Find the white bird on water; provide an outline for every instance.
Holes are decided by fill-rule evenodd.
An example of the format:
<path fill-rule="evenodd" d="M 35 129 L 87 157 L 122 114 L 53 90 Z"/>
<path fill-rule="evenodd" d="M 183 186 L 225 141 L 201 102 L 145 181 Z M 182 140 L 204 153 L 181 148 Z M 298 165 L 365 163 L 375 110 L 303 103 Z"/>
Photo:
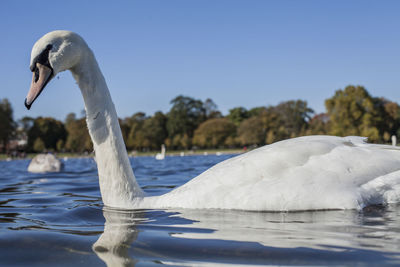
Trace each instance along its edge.
<path fill-rule="evenodd" d="M 54 155 L 49 153 L 42 153 L 37 155 L 36 155 L 31 161 L 28 167 L 28 171 L 33 173 L 54 172 L 58 172 L 62 169 L 62 164 L 60 160 Z"/>
<path fill-rule="evenodd" d="M 24 104 L 29 109 L 49 81 L 60 71 L 70 70 L 78 84 L 84 99 L 88 127 L 96 154 L 100 187 L 103 203 L 107 206 L 126 209 L 147 208 L 201 208 L 276 211 L 314 210 L 323 209 L 359 209 L 372 204 L 382 204 L 400 201 L 400 149 L 390 146 L 367 144 L 364 138 L 357 137 L 310 136 L 286 140 L 262 147 L 219 163 L 180 187 L 160 196 L 146 196 L 137 183 L 130 164 L 121 132 L 116 111 L 107 86 L 93 53 L 86 43 L 78 34 L 67 31 L 55 31 L 47 34 L 38 40 L 32 49 L 30 69 L 33 73 L 32 83 Z"/>
<path fill-rule="evenodd" d="M 161 149 L 161 153 L 157 153 L 155 157 L 156 160 L 163 160 L 165 159 L 166 149 L 165 145 L 163 144 L 162 143 Z"/>

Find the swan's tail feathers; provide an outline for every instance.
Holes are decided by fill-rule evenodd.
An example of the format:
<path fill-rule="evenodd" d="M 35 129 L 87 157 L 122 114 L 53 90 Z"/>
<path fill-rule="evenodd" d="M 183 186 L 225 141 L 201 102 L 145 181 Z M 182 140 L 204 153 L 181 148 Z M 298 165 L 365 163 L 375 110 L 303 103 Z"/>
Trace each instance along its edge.
<path fill-rule="evenodd" d="M 344 138 L 346 140 L 346 144 L 354 146 L 362 147 L 366 147 L 375 149 L 392 150 L 396 151 L 400 151 L 400 146 L 396 146 L 379 144 L 375 144 L 367 143 L 368 139 L 367 137 L 352 136 L 348 136 Z"/>
<path fill-rule="evenodd" d="M 368 182 L 360 187 L 359 195 L 361 196 L 360 207 L 362 208 L 366 206 L 375 204 L 379 204 L 400 203 L 400 171 L 396 171 L 391 173 L 378 177 Z"/>
<path fill-rule="evenodd" d="M 362 145 L 367 144 L 368 138 L 368 137 L 352 136 L 348 136 L 344 138 L 349 142 L 356 146 L 358 145 Z"/>

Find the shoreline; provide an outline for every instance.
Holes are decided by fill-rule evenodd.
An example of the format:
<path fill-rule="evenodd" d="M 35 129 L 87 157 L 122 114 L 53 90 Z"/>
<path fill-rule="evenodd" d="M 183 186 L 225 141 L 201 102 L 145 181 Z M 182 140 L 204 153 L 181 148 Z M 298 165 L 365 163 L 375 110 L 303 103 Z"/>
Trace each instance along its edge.
<path fill-rule="evenodd" d="M 206 156 L 207 155 L 215 155 L 220 156 L 218 155 L 235 154 L 241 154 L 247 152 L 248 150 L 246 151 L 242 149 L 199 149 L 197 150 L 174 150 L 166 152 L 165 156 L 183 156 L 202 155 Z M 93 153 L 74 153 L 62 152 L 60 153 L 54 153 L 57 157 L 61 159 L 66 157 L 69 158 L 87 158 L 95 156 Z M 128 152 L 128 157 L 145 157 L 154 156 L 161 151 L 140 152 L 136 151 L 132 151 Z M 2 153 L 0 156 L 0 161 L 15 160 L 31 159 L 35 156 L 42 153 L 28 153 L 25 158 L 15 157 L 17 158 L 12 158 L 7 155 Z"/>

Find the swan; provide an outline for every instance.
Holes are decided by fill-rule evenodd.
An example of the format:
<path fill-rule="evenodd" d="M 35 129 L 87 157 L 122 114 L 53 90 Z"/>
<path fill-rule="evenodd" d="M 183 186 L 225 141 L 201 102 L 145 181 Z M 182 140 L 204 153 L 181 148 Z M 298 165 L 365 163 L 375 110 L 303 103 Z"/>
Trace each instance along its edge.
<path fill-rule="evenodd" d="M 30 69 L 33 73 L 31 86 L 25 100 L 25 106 L 29 109 L 51 79 L 60 72 L 70 70 L 80 89 L 84 100 L 88 130 L 92 139 L 96 157 L 101 195 L 105 206 L 123 209 L 148 209 L 177 208 L 208 209 L 231 209 L 265 211 L 282 211 L 344 209 L 361 209 L 368 205 L 400 202 L 400 151 L 397 147 L 382 145 L 367 144 L 364 137 L 309 136 L 290 139 L 265 146 L 224 161 L 212 167 L 183 185 L 163 195 L 157 196 L 146 195 L 137 183 L 129 161 L 119 124 L 117 114 L 106 83 L 93 53 L 84 40 L 78 34 L 68 31 L 53 31 L 40 38 L 34 45 L 31 52 Z"/>
<path fill-rule="evenodd" d="M 156 160 L 164 160 L 165 158 L 166 149 L 164 144 L 162 144 L 161 149 L 161 153 L 157 153 L 155 157 Z"/>
<path fill-rule="evenodd" d="M 62 163 L 55 155 L 48 153 L 43 153 L 36 155 L 31 161 L 28 166 L 28 172 L 34 173 L 53 172 L 59 172 L 62 168 Z"/>

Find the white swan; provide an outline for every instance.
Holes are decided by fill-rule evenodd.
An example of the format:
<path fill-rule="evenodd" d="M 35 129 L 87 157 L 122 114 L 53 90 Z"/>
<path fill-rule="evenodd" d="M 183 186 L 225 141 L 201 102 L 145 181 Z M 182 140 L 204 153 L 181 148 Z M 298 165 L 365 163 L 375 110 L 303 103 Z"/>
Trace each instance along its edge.
<path fill-rule="evenodd" d="M 165 158 L 166 149 L 164 144 L 162 144 L 161 149 L 161 153 L 157 153 L 155 157 L 156 160 L 164 160 Z"/>
<path fill-rule="evenodd" d="M 58 73 L 65 70 L 71 71 L 79 86 L 84 99 L 87 117 L 87 125 L 95 148 L 101 194 L 104 204 L 111 207 L 131 209 L 140 208 L 208 208 L 279 211 L 284 210 L 344 209 L 359 209 L 371 204 L 400 202 L 400 151 L 395 147 L 366 144 L 362 137 L 351 137 L 311 136 L 287 140 L 263 147 L 220 163 L 201 174 L 184 185 L 162 196 L 146 196 L 137 183 L 128 159 L 115 108 L 105 81 L 93 53 L 79 35 L 68 31 L 55 31 L 47 34 L 37 41 L 32 49 L 30 69 L 34 72 L 31 87 L 24 104 L 29 109 L 48 81 Z"/>
<path fill-rule="evenodd" d="M 51 172 L 58 172 L 62 169 L 62 164 L 60 160 L 54 155 L 49 153 L 43 153 L 35 156 L 31 161 L 28 167 L 28 172 L 36 173 Z"/>

